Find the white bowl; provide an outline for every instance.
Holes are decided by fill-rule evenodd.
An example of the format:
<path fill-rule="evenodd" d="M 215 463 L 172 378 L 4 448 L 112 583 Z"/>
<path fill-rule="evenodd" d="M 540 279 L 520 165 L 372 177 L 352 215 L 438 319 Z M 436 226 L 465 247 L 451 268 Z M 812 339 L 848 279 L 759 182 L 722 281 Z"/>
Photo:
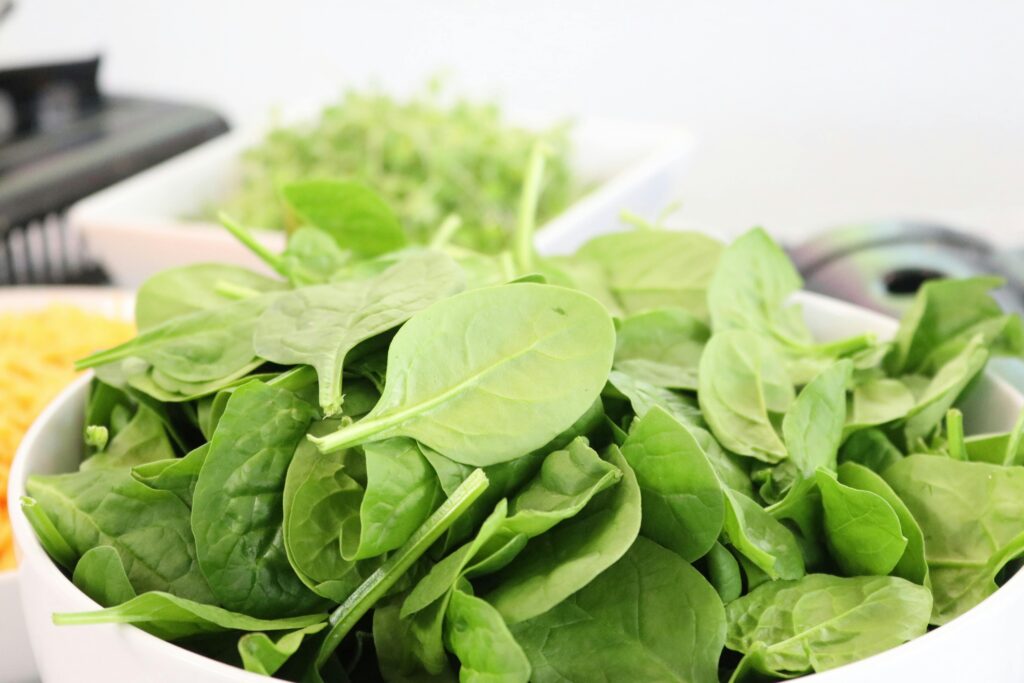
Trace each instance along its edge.
<path fill-rule="evenodd" d="M 159 270 L 199 261 L 228 262 L 266 271 L 266 266 L 221 227 L 203 220 L 184 218 L 201 214 L 206 207 L 217 204 L 239 181 L 239 159 L 244 150 L 263 139 L 267 126 L 240 128 L 113 186 L 75 205 L 69 213 L 69 225 L 84 236 L 89 246 L 117 284 L 134 287 Z M 579 179 L 593 189 L 539 229 L 536 241 L 539 251 L 546 254 L 571 252 L 590 235 L 617 229 L 620 209 L 627 208 L 642 215 L 659 213 L 670 203 L 693 144 L 690 135 L 679 127 L 590 118 L 577 121 L 573 129 L 573 167 Z M 258 240 L 276 252 L 284 246 L 283 232 L 256 231 Z M 522 116 L 515 119 L 525 125 L 545 123 L 544 117 Z M 286 117 L 287 121 L 300 121 L 308 117 L 300 114 Z"/>
<path fill-rule="evenodd" d="M 123 681 L 255 683 L 268 680 L 180 649 L 130 626 L 116 625 L 57 627 L 51 623 L 50 613 L 98 609 L 97 605 L 72 585 L 44 553 L 19 507 L 12 511 L 15 540 L 22 554 L 24 576 L 21 587 L 29 631 L 45 681 Z M 1024 651 L 1019 646 L 1020 633 L 1024 630 L 1024 572 L 1008 581 L 996 594 L 971 611 L 919 639 L 857 663 L 808 678 L 815 683 L 860 683 L 864 681 L 983 681 L 991 683 L 1024 681 Z M 87 379 L 83 378 L 51 404 L 34 424 L 18 452 L 11 475 L 9 497 L 16 501 L 25 493 L 25 481 L 30 474 L 71 471 L 77 466 Z M 805 294 L 798 296 L 813 332 L 824 341 L 869 331 L 888 337 L 896 329 L 894 320 L 827 297 Z M 974 386 L 964 408 L 969 430 L 976 433 L 1007 430 L 1024 404 L 1024 397 L 994 375 L 987 375 Z"/>
<path fill-rule="evenodd" d="M 118 290 L 91 287 L 20 287 L 0 290 L 0 313 L 38 310 L 54 303 L 66 303 L 82 309 L 120 319 L 131 320 L 133 315 L 134 296 Z M 0 683 L 22 683 L 35 679 L 36 668 L 22 616 L 21 602 L 18 593 L 18 576 L 24 570 L 20 567 L 15 571 L 0 572 L 0 660 Z M 17 498 L 8 500 L 10 504 L 17 505 Z"/>

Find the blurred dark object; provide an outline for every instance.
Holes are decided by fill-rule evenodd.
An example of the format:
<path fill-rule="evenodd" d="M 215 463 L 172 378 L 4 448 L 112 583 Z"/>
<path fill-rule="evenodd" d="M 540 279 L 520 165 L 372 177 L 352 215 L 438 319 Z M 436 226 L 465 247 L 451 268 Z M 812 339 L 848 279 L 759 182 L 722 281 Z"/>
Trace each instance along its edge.
<path fill-rule="evenodd" d="M 107 276 L 89 257 L 80 239 L 68 231 L 64 213 L 74 202 L 227 131 L 225 120 L 209 109 L 159 100 L 103 95 L 96 84 L 100 58 L 88 60 L 0 70 L 0 284 L 33 284 L 104 283 Z"/>
<path fill-rule="evenodd" d="M 789 250 L 791 256 L 804 278 L 807 289 L 841 299 L 894 316 L 900 316 L 911 303 L 918 288 L 928 280 L 940 278 L 960 278 L 984 275 L 997 275 L 1006 279 L 1007 285 L 993 294 L 1008 312 L 1024 313 L 1024 251 L 1000 250 L 994 245 L 966 232 L 931 223 L 894 221 L 841 228 L 826 232 Z"/>

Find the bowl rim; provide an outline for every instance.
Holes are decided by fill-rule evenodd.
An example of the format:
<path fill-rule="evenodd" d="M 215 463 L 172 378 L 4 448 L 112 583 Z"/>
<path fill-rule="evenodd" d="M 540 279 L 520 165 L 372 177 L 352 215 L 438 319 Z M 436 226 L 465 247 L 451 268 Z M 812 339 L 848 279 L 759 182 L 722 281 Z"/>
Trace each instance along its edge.
<path fill-rule="evenodd" d="M 857 661 L 832 669 L 804 676 L 802 680 L 826 682 L 839 672 L 847 674 L 855 667 L 882 660 L 907 657 L 943 638 L 950 638 L 997 612 L 1011 595 L 1024 594 L 1024 569 L 1013 575 L 992 594 L 966 612 L 947 623 L 905 643 Z M 8 501 L 18 501 L 26 494 L 25 485 L 27 478 L 29 445 L 34 443 L 55 414 L 77 399 L 94 375 L 91 371 L 79 377 L 54 398 L 38 416 L 22 439 L 11 467 L 8 484 Z M 115 624 L 116 628 L 127 638 L 144 647 L 154 647 L 171 659 L 186 662 L 198 669 L 205 667 L 212 673 L 217 672 L 241 682 L 276 681 L 281 679 L 259 675 L 191 651 L 128 624 Z M 44 575 L 40 578 L 52 586 L 77 591 L 79 597 L 97 609 L 103 608 L 78 589 L 58 568 L 39 543 L 21 509 L 20 503 L 9 508 L 16 552 L 31 555 L 34 561 L 42 564 Z M 802 291 L 793 299 L 796 303 L 830 307 L 836 315 L 855 313 L 889 329 L 895 329 L 895 318 L 831 297 Z M 1024 394 L 998 375 L 986 369 L 984 374 L 995 390 L 1015 398 L 1018 404 L 1024 405 Z"/>

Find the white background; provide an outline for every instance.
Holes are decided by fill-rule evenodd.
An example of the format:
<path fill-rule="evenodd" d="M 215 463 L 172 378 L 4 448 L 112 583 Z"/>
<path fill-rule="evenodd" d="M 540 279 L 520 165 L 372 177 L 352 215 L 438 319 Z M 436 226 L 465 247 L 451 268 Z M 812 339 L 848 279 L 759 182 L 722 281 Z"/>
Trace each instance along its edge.
<path fill-rule="evenodd" d="M 667 2 L 540 1 L 392 0 L 364 3 L 316 1 L 274 2 L 211 0 L 23 0 L 0 29 L 0 64 L 104 51 L 103 82 L 110 91 L 168 95 L 211 103 L 237 121 L 264 113 L 269 104 L 324 100 L 338 93 L 342 84 L 376 82 L 402 93 L 446 66 L 462 92 L 500 96 L 512 107 L 678 122 L 691 127 L 701 143 L 690 174 L 680 189 L 682 218 L 732 232 L 759 222 L 788 238 L 835 224 L 877 218 L 920 216 L 947 219 L 1024 245 L 1024 2 L 922 0 Z"/>

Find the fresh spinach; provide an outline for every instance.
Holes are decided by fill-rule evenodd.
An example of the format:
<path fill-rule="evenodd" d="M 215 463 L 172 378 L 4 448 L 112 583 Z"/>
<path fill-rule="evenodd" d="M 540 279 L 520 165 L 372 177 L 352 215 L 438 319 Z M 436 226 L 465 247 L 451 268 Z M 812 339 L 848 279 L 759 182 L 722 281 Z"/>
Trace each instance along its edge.
<path fill-rule="evenodd" d="M 874 493 L 842 484 L 829 472 L 819 470 L 816 480 L 821 496 L 824 513 L 825 534 L 832 555 L 846 576 L 877 575 L 883 576 L 890 573 L 902 557 L 909 541 L 902 533 L 900 520 L 897 514 L 885 499 Z"/>
<path fill-rule="evenodd" d="M 193 636 L 231 631 L 274 631 L 298 629 L 321 623 L 326 619 L 323 613 L 272 619 L 262 619 L 232 612 L 217 606 L 200 603 L 166 593 L 155 591 L 148 591 L 116 606 L 93 612 L 58 613 L 52 618 L 56 625 L 74 625 L 116 623 L 134 624 L 145 630 L 166 640 L 176 640 Z"/>
<path fill-rule="evenodd" d="M 215 602 L 214 594 L 200 569 L 189 520 L 189 508 L 174 493 L 152 489 L 135 479 L 128 468 L 98 468 L 69 474 L 32 476 L 26 490 L 78 558 L 97 546 L 111 546 L 118 552 L 130 581 L 137 592 L 164 591 L 181 597 L 208 603 Z"/>
<path fill-rule="evenodd" d="M 700 355 L 711 333 L 704 323 L 685 310 L 668 308 L 652 310 L 627 317 L 618 325 L 614 366 L 619 370 L 638 379 L 659 387 L 693 390 L 698 388 L 697 378 Z"/>
<path fill-rule="evenodd" d="M 999 466 L 986 463 L 957 461 L 950 458 L 927 455 L 911 455 L 882 472 L 884 479 L 904 503 L 921 528 L 934 599 L 933 624 L 945 624 L 996 591 L 996 576 L 1006 563 L 1024 552 L 1024 468 Z"/>
<path fill-rule="evenodd" d="M 321 179 L 289 183 L 282 188 L 281 193 L 299 224 L 311 226 L 331 236 L 339 246 L 365 256 L 372 256 L 389 252 L 402 248 L 406 243 L 406 237 L 399 221 L 388 204 L 375 193 L 364 185 L 351 181 Z"/>
<path fill-rule="evenodd" d="M 308 612 L 323 603 L 300 580 L 287 560 L 282 531 L 282 504 L 285 476 L 297 445 L 304 440 L 307 428 L 316 414 L 313 408 L 290 392 L 253 381 L 235 391 L 213 436 L 194 490 L 191 520 L 200 566 L 220 604 L 230 609 L 260 617 Z"/>
<path fill-rule="evenodd" d="M 603 274 L 602 280 L 619 309 L 628 314 L 636 313 L 656 308 L 679 307 L 702 319 L 707 317 L 707 290 L 723 247 L 718 241 L 699 233 L 661 230 L 635 230 L 599 236 L 584 244 L 576 254 L 576 260 L 595 264 Z"/>
<path fill-rule="evenodd" d="M 794 581 L 775 581 L 763 584 L 726 606 L 728 625 L 727 647 L 747 656 L 748 666 L 769 676 L 789 678 L 814 671 L 824 671 L 879 653 L 925 633 L 931 608 L 931 596 L 926 588 L 895 577 L 841 577 L 819 574 L 813 574 Z"/>
<path fill-rule="evenodd" d="M 637 680 L 712 683 L 718 681 L 717 670 L 726 635 L 725 612 L 718 594 L 699 573 L 677 555 L 640 536 L 623 557 L 581 589 L 546 612 L 511 626 L 511 631 L 528 657 L 533 670 L 531 680 L 541 683 L 558 681 Z"/>
<path fill-rule="evenodd" d="M 376 277 L 348 282 L 305 287 L 283 295 L 261 315 L 254 331 L 254 348 L 261 358 L 284 365 L 306 364 L 315 368 L 319 382 L 319 401 L 324 414 L 329 416 L 339 412 L 342 406 L 342 372 L 346 355 L 358 344 L 405 322 L 410 316 L 442 298 L 458 292 L 463 286 L 461 273 L 451 259 L 439 252 L 424 251 L 409 255 Z"/>
<path fill-rule="evenodd" d="M 725 504 L 721 486 L 705 454 L 691 433 L 667 413 L 656 407 L 634 423 L 620 451 L 634 472 L 641 492 L 642 510 L 641 532 L 647 537 L 676 552 L 685 560 L 692 562 L 706 554 L 714 544 L 722 529 L 725 516 Z"/>
<path fill-rule="evenodd" d="M 387 380 L 380 402 L 363 420 L 315 441 L 323 452 L 393 436 L 410 436 L 459 463 L 483 467 L 515 458 L 543 445 L 568 427 L 591 406 L 605 384 L 614 351 L 614 330 L 609 315 L 596 301 L 582 294 L 554 286 L 524 283 L 473 290 L 438 302 L 417 314 L 399 330 L 390 345 Z"/>
<path fill-rule="evenodd" d="M 102 545 L 92 548 L 84 553 L 75 567 L 72 580 L 75 586 L 103 607 L 109 607 L 129 601 L 137 595 L 131 583 L 117 550 L 111 546 Z"/>
<path fill-rule="evenodd" d="M 618 449 L 613 446 L 608 449 L 607 460 L 623 473 L 618 484 L 594 497 L 580 513 L 532 540 L 515 560 L 495 575 L 494 588 L 483 597 L 497 608 L 507 622 L 514 623 L 531 618 L 548 610 L 576 591 L 585 586 L 622 556 L 639 533 L 641 520 L 641 493 L 634 473 Z"/>
<path fill-rule="evenodd" d="M 771 414 L 784 414 L 795 399 L 793 387 L 785 369 L 785 363 L 771 344 L 761 336 L 747 331 L 735 330 L 712 335 L 701 358 L 698 396 L 701 410 L 717 440 L 732 452 L 772 463 L 778 462 L 787 457 L 787 451 L 773 424 Z"/>

